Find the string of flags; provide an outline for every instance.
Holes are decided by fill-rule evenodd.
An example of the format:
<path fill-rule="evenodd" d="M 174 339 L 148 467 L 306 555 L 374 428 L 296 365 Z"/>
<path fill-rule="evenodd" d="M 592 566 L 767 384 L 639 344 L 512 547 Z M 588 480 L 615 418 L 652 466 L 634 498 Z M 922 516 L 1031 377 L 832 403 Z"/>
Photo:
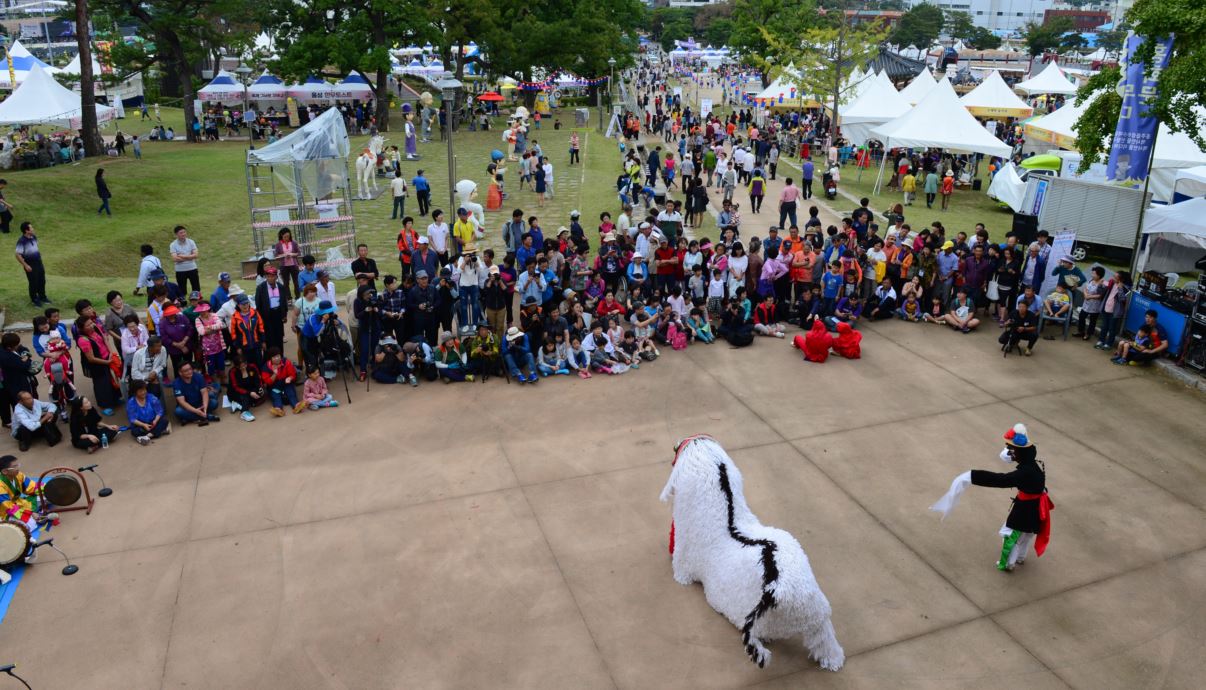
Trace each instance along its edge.
<path fill-rule="evenodd" d="M 581 78 L 575 77 L 571 74 L 572 79 L 565 82 L 558 82 L 558 78 L 562 72 L 553 72 L 543 81 L 518 81 L 516 86 L 519 90 L 528 91 L 540 91 L 551 90 L 563 86 L 591 87 L 600 85 L 608 81 L 609 77 L 605 76 L 593 78 Z"/>

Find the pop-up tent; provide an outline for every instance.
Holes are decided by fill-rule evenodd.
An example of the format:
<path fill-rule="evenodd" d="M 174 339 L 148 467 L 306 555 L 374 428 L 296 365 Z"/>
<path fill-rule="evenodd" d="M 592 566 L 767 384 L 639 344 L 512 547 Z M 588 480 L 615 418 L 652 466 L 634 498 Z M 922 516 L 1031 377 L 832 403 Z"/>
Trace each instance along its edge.
<path fill-rule="evenodd" d="M 1206 198 L 1197 198 L 1175 204 L 1149 207 L 1144 216 L 1143 234 L 1148 237 L 1148 242 L 1138 264 L 1139 270 L 1153 270 L 1161 272 L 1193 272 L 1197 261 L 1201 260 L 1206 253 Z"/>
<path fill-rule="evenodd" d="M 1043 94 L 1074 94 L 1077 89 L 1067 77 L 1055 61 L 1049 63 L 1042 71 L 1015 85 L 1015 89 L 1028 95 Z"/>
<path fill-rule="evenodd" d="M 245 96 L 245 87 L 237 81 L 236 77 L 223 69 L 211 82 L 197 92 L 197 98 L 204 102 L 209 102 L 233 104 L 242 104 Z"/>
<path fill-rule="evenodd" d="M 1008 157 L 1012 151 L 1011 147 L 991 134 L 964 108 L 949 81 L 944 77 L 920 103 L 906 114 L 890 122 L 871 129 L 870 135 L 883 143 L 886 151 L 896 147 L 915 148 L 938 148 L 957 153 L 979 153 L 992 156 Z M 883 172 L 882 162 L 876 184 L 877 188 Z"/>
<path fill-rule="evenodd" d="M 25 79 L 7 99 L 0 103 L 0 125 L 25 125 L 50 124 L 77 129 L 81 126 L 82 111 L 80 95 L 60 84 L 40 66 L 34 65 Z M 115 109 L 106 105 L 96 104 L 97 122 L 105 122 L 113 119 L 116 115 Z"/>
<path fill-rule="evenodd" d="M 1012 117 L 1016 118 L 1029 117 L 1033 114 L 1033 108 L 1027 104 L 1014 93 L 1005 82 L 998 71 L 994 69 L 988 75 L 977 87 L 963 96 L 960 100 L 972 115 L 977 117 L 998 118 Z"/>
<path fill-rule="evenodd" d="M 904 88 L 900 90 L 900 94 L 910 105 L 915 105 L 927 96 L 937 83 L 927 67 L 925 68 Z"/>
<path fill-rule="evenodd" d="M 1028 141 L 1048 143 L 1064 149 L 1075 149 L 1076 136 L 1074 126 L 1086 109 L 1091 101 L 1086 101 L 1078 106 L 1073 98 L 1068 98 L 1062 107 L 1050 113 L 1033 119 L 1027 122 L 1024 127 L 1025 135 Z"/>
<path fill-rule="evenodd" d="M 15 81 L 18 85 L 24 81 L 35 66 L 40 68 L 51 74 L 55 72 L 54 68 L 34 56 L 15 39 L 7 50 L 6 59 L 0 61 L 0 84 L 10 85 L 7 58 L 11 58 Z"/>
<path fill-rule="evenodd" d="M 256 101 L 285 101 L 288 95 L 288 90 L 282 80 L 265 70 L 257 80 L 248 87 L 247 92 L 249 100 Z"/>
<path fill-rule="evenodd" d="M 81 64 L 79 55 L 78 54 L 64 67 L 56 72 L 65 75 L 79 75 Z M 91 62 L 92 64 L 92 73 L 96 78 L 102 73 L 102 69 L 99 63 L 93 55 Z"/>
<path fill-rule="evenodd" d="M 1173 188 L 1173 202 L 1178 203 L 1193 198 L 1206 197 L 1206 165 L 1178 170 L 1176 173 Z"/>
<path fill-rule="evenodd" d="M 346 77 L 335 85 L 334 90 L 334 97 L 341 99 L 367 100 L 373 98 L 374 94 L 374 90 L 369 81 L 363 74 L 355 71 L 349 73 Z"/>
<path fill-rule="evenodd" d="M 856 146 L 860 146 L 868 140 L 871 128 L 891 121 L 907 113 L 912 107 L 895 88 L 885 73 L 880 73 L 868 81 L 868 85 L 859 97 L 848 106 L 840 111 L 841 133 Z"/>
<path fill-rule="evenodd" d="M 288 90 L 289 96 L 302 101 L 316 101 L 331 100 L 333 97 L 334 87 L 329 83 L 317 76 L 311 76 L 302 84 L 291 86 Z"/>

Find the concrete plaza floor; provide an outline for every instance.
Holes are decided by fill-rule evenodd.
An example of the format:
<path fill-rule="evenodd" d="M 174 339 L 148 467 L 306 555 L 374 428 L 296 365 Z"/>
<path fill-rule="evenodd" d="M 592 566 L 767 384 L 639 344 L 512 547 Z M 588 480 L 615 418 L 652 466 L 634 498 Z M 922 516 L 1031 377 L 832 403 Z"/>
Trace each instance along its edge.
<path fill-rule="evenodd" d="M 14 662 L 35 688 L 528 688 L 767 687 L 1110 688 L 1200 687 L 1206 637 L 1206 457 L 1202 398 L 1146 370 L 1115 366 L 1083 343 L 1041 342 L 1032 358 L 1000 358 L 993 328 L 966 336 L 936 327 L 892 322 L 865 327 L 863 360 L 807 364 L 783 340 L 761 339 L 750 349 L 695 345 L 622 377 L 542 381 L 536 388 L 503 382 L 352 388 L 353 404 L 327 411 L 183 429 L 145 449 L 125 440 L 94 458 L 115 490 L 91 515 L 68 513 L 53 534 L 82 570 L 66 579 L 48 553 L 28 572 L 0 629 L 0 663 Z M 746 660 L 737 630 L 707 605 L 700 587 L 674 583 L 666 550 L 670 507 L 658 501 L 676 440 L 702 431 L 720 439 L 745 474 L 748 502 L 764 523 L 787 529 L 802 542 L 831 605 L 848 664 L 837 674 L 819 670 L 797 641 L 774 641 L 772 665 L 762 671 Z M 945 523 L 926 509 L 965 468 L 1000 469 L 1001 433 L 1017 420 L 1027 423 L 1045 461 L 1055 508 L 1051 550 L 1010 575 L 993 568 L 1010 492 L 973 488 Z M 21 457 L 28 472 L 86 462 L 82 452 L 41 446 Z"/>

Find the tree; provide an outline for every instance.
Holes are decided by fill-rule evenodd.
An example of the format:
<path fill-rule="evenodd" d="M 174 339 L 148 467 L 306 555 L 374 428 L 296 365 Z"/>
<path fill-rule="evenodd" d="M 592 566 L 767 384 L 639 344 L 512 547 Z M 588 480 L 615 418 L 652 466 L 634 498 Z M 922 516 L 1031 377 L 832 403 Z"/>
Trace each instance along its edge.
<path fill-rule="evenodd" d="M 978 50 L 993 50 L 999 48 L 1003 41 L 991 31 L 983 27 L 974 27 L 972 34 L 964 39 L 965 43 Z"/>
<path fill-rule="evenodd" d="M 817 24 L 819 19 L 818 12 L 813 0 L 803 0 L 798 3 L 784 3 L 779 0 L 734 0 L 732 16 L 733 24 L 729 44 L 745 62 L 759 70 L 763 87 L 769 86 L 771 71 L 777 67 L 785 65 L 787 61 L 772 46 L 771 42 L 789 46 L 791 50 L 799 51 L 799 38 L 806 29 Z"/>
<path fill-rule="evenodd" d="M 665 7 L 654 9 L 650 14 L 649 28 L 651 38 L 659 42 L 662 48 L 668 51 L 673 49 L 676 41 L 683 41 L 693 36 L 695 27 L 694 18 L 695 10 L 688 8 Z"/>
<path fill-rule="evenodd" d="M 1073 31 L 1074 26 L 1070 17 L 1060 16 L 1042 24 L 1031 22 L 1027 23 L 1023 29 L 1022 35 L 1027 47 L 1028 53 L 1032 58 L 1040 56 L 1049 51 L 1064 47 L 1064 35 Z"/>
<path fill-rule="evenodd" d="M 1127 13 L 1126 21 L 1134 26 L 1137 33 L 1146 37 L 1135 57 L 1144 63 L 1150 76 L 1154 63 L 1154 52 L 1158 42 L 1174 36 L 1172 52 L 1167 65 L 1156 77 L 1157 93 L 1147 104 L 1147 111 L 1172 130 L 1185 133 L 1201 148 L 1206 148 L 1206 118 L 1200 110 L 1201 94 L 1206 93 L 1206 5 L 1197 0 L 1137 0 Z M 1104 70 L 1092 78 L 1078 93 L 1078 99 L 1089 98 L 1093 93 L 1102 92 L 1089 108 L 1101 107 L 1102 113 L 1086 112 L 1077 124 L 1078 148 L 1083 152 L 1100 152 L 1106 137 L 1113 134 L 1121 101 L 1114 91 L 1119 78 L 1119 70 Z M 1113 105 L 1099 105 L 1103 101 Z"/>
<path fill-rule="evenodd" d="M 237 54 L 250 44 L 256 28 L 252 23 L 253 5 L 242 0 L 92 0 L 93 12 L 103 12 L 116 21 L 130 20 L 141 26 L 153 39 L 153 43 L 115 43 L 109 55 L 118 68 L 126 72 L 144 72 L 157 64 L 163 68 L 163 93 L 181 95 L 188 141 L 195 141 L 193 104 L 195 96 L 193 77 L 200 62 L 219 48 Z"/>
<path fill-rule="evenodd" d="M 1090 103 L 1074 126 L 1077 137 L 1077 148 L 1081 155 L 1079 172 L 1085 172 L 1092 163 L 1100 161 L 1109 150 L 1105 143 L 1115 132 L 1122 103 L 1122 99 L 1115 88 L 1121 76 L 1121 70 L 1116 66 L 1103 69 L 1077 91 L 1076 104 Z"/>
<path fill-rule="evenodd" d="M 75 0 L 75 12 L 76 32 L 80 63 L 81 119 L 81 132 L 85 153 L 89 157 L 103 155 L 103 143 L 99 133 L 96 111 L 95 88 L 90 43 L 88 0 Z"/>
<path fill-rule="evenodd" d="M 924 49 L 932 45 L 942 30 L 943 24 L 943 12 L 937 6 L 926 3 L 921 3 L 914 6 L 903 14 L 897 26 L 892 32 L 889 39 L 892 43 L 902 47 L 911 45 Z"/>
<path fill-rule="evenodd" d="M 1122 49 L 1129 27 L 1122 23 L 1115 29 L 1107 31 L 1098 31 L 1095 45 L 1109 53 L 1117 55 Z"/>
<path fill-rule="evenodd" d="M 966 40 L 971 38 L 977 29 L 969 13 L 965 11 L 952 10 L 945 12 L 945 27 L 948 35 L 953 38 Z"/>

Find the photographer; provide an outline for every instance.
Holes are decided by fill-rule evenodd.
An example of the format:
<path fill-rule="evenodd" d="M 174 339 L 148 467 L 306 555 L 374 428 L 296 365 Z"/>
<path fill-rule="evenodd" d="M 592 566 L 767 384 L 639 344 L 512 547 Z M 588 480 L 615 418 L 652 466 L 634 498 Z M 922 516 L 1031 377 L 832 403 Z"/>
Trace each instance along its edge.
<path fill-rule="evenodd" d="M 486 321 L 495 338 L 501 338 L 505 331 L 507 307 L 512 297 L 501 277 L 500 270 L 497 266 L 491 266 L 488 270 L 485 283 L 481 292 L 481 301 L 485 309 Z"/>
<path fill-rule="evenodd" d="M 458 307 L 458 326 L 462 333 L 471 332 L 476 324 L 482 320 L 480 300 L 479 273 L 482 269 L 476 250 L 470 244 L 456 262 L 459 275 L 458 285 L 460 301 Z"/>
<path fill-rule="evenodd" d="M 418 367 L 417 354 L 405 352 L 393 336 L 385 335 L 381 339 L 373 355 L 372 378 L 377 383 L 388 384 L 408 382 L 412 386 L 418 386 L 418 381 L 413 372 Z"/>
<path fill-rule="evenodd" d="M 359 358 L 359 380 L 364 381 L 367 377 L 367 364 L 381 337 L 381 301 L 375 290 L 366 285 L 359 289 L 353 304 L 353 314 L 357 320 L 358 326 Z"/>
<path fill-rule="evenodd" d="M 385 291 L 379 294 L 381 309 L 379 314 L 381 326 L 381 336 L 390 335 L 400 342 L 406 340 L 404 331 L 406 304 L 406 296 L 397 277 L 390 275 L 386 275 L 383 280 Z"/>
<path fill-rule="evenodd" d="M 457 287 L 457 280 L 451 267 L 446 266 L 441 269 L 437 286 L 439 300 L 436 310 L 436 315 L 441 331 L 451 331 L 454 313 L 459 299 L 459 291 Z"/>
<path fill-rule="evenodd" d="M 428 273 L 424 270 L 419 270 L 416 274 L 416 284 L 409 292 L 407 301 L 408 309 L 413 316 L 414 335 L 421 336 L 430 346 L 436 342 L 438 324 L 436 317 L 436 311 L 439 301 L 439 294 L 435 286 L 431 284 Z"/>

